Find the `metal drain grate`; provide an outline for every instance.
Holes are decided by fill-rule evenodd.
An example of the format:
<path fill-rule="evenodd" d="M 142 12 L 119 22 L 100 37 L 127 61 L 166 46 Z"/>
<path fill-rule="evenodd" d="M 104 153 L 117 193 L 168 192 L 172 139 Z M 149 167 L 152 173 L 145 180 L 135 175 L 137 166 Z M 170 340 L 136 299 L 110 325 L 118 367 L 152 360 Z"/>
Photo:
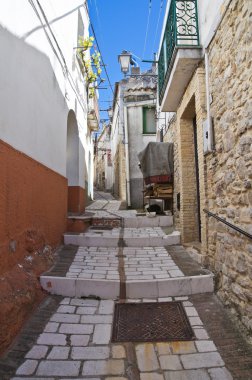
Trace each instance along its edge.
<path fill-rule="evenodd" d="M 191 327 L 188 319 L 181 302 L 166 302 L 162 303 L 136 303 L 116 304 L 115 308 L 112 338 L 112 342 L 143 342 L 166 341 L 187 341 L 195 339 L 194 333 Z"/>

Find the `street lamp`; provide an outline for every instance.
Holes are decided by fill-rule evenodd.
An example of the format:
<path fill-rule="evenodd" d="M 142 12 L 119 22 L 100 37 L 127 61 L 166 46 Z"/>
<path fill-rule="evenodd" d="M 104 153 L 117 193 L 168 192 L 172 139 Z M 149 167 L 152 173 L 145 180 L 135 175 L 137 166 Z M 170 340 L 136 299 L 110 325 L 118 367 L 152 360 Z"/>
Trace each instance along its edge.
<path fill-rule="evenodd" d="M 130 52 L 123 50 L 121 54 L 119 55 L 118 56 L 118 60 L 120 64 L 121 68 L 121 70 L 124 74 L 125 75 L 129 72 L 131 59 L 132 59 L 132 54 Z"/>

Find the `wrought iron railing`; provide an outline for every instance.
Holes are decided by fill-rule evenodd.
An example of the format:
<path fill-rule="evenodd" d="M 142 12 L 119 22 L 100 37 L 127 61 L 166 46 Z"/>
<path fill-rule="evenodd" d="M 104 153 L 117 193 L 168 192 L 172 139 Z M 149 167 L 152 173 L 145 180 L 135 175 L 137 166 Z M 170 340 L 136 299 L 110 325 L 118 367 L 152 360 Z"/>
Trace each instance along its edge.
<path fill-rule="evenodd" d="M 199 39 L 198 16 L 197 5 L 197 0 L 171 0 L 170 7 L 167 19 L 164 35 L 159 57 L 158 68 L 159 90 L 159 99 L 161 103 L 169 77 L 177 48 L 192 48 L 199 47 L 200 44 Z"/>
<path fill-rule="evenodd" d="M 210 217 L 212 217 L 228 226 L 229 227 L 233 229 L 243 235 L 249 238 L 250 239 L 252 239 L 252 235 L 246 231 L 245 231 L 238 227 L 234 225 L 229 222 L 228 222 L 224 219 L 218 216 L 218 215 L 211 212 L 205 209 L 202 210 Z"/>

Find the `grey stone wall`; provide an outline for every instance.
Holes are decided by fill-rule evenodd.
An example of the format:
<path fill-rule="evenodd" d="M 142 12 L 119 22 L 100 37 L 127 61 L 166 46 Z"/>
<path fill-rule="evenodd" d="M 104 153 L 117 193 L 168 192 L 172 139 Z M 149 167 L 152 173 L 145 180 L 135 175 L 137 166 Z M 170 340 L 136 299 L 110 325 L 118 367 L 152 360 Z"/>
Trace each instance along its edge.
<path fill-rule="evenodd" d="M 134 178 L 130 180 L 130 184 L 131 202 L 131 207 L 134 209 L 142 209 L 143 207 L 143 191 L 142 193 L 143 187 L 143 178 Z"/>
<path fill-rule="evenodd" d="M 213 99 L 211 106 L 211 112 L 213 116 L 216 146 L 216 152 L 207 157 L 208 201 L 210 210 L 228 221 L 252 234 L 252 87 L 251 83 L 252 77 L 252 39 L 251 2 L 246 0 L 233 0 L 211 44 L 209 52 L 210 68 L 210 89 Z M 210 217 L 208 235 L 208 255 L 210 264 L 217 274 L 218 293 L 223 300 L 239 314 L 246 327 L 252 330 L 252 241 Z"/>

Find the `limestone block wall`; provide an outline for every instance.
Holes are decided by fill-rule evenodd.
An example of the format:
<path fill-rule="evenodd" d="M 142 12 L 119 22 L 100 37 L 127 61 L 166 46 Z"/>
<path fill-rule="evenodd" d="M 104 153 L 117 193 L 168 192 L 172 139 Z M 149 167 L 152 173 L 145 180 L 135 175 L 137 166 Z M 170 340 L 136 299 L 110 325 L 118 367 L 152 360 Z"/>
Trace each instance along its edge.
<path fill-rule="evenodd" d="M 210 74 L 210 90 L 212 97 L 211 111 L 214 122 L 215 144 L 216 152 L 206 156 L 209 210 L 224 218 L 230 222 L 252 234 L 252 103 L 252 88 L 251 84 L 252 76 L 252 18 L 252 2 L 245 0 L 233 0 L 209 48 Z M 243 323 L 252 330 L 252 241 L 211 218 L 210 217 L 208 231 L 208 251 L 209 265 L 216 271 L 218 282 L 218 293 L 225 302 L 236 309 L 241 316 Z"/>
<path fill-rule="evenodd" d="M 170 126 L 164 140 L 174 142 L 174 163 L 175 167 L 174 186 L 175 227 L 180 229 L 183 243 L 197 240 L 195 212 L 200 208 L 201 228 L 201 262 L 209 267 L 215 274 L 217 292 L 221 299 L 238 314 L 246 328 L 252 330 L 252 245 L 251 240 L 205 214 L 202 209 L 207 209 L 240 228 L 252 234 L 252 78 L 252 2 L 245 0 L 232 0 L 209 46 L 209 80 L 211 99 L 210 109 L 213 122 L 215 145 L 215 151 L 204 156 L 202 123 L 206 118 L 206 91 L 204 59 L 199 65 L 185 91 L 176 113 L 176 120 Z M 200 200 L 198 206 L 195 200 L 195 181 L 194 170 L 195 164 L 192 153 L 192 122 L 196 120 L 198 170 L 199 176 Z M 181 208 L 177 210 L 176 197 L 179 192 L 181 196 Z"/>

